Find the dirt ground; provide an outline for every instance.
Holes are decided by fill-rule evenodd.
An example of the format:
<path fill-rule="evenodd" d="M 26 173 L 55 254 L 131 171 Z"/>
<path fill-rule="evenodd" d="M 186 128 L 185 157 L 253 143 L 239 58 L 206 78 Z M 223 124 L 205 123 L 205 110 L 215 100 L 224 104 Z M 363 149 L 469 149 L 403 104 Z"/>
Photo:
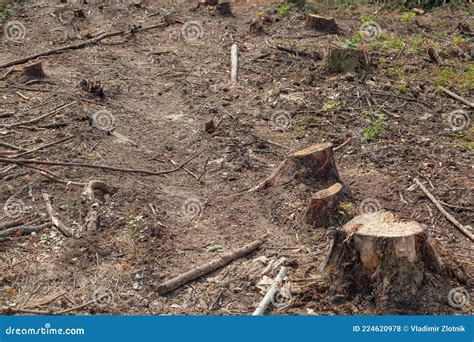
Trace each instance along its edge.
<path fill-rule="evenodd" d="M 258 282 L 276 277 L 279 261 L 288 264 L 292 296 L 287 303 L 271 310 L 269 314 L 472 314 L 472 303 L 456 309 L 448 305 L 448 290 L 463 286 L 474 299 L 473 243 L 442 215 L 412 180 L 417 177 L 461 224 L 474 226 L 472 109 L 436 88 L 441 85 L 472 101 L 474 87 L 471 45 L 474 10 L 466 4 L 445 6 L 418 15 L 374 5 L 345 7 L 316 5 L 318 14 L 335 18 L 341 32 L 323 35 L 305 29 L 306 12 L 273 13 L 277 5 L 232 4 L 233 17 L 224 17 L 204 7 L 192 11 L 193 4 L 167 1 L 135 1 L 123 4 L 108 4 L 26 0 L 13 3 L 9 20 L 20 22 L 25 30 L 16 41 L 2 36 L 0 64 L 31 54 L 82 41 L 103 32 L 139 30 L 81 48 L 39 58 L 47 78 L 37 83 L 28 82 L 21 64 L 0 69 L 0 119 L 0 141 L 28 150 L 71 136 L 73 138 L 23 156 L 40 160 L 87 163 L 154 171 L 172 169 L 192 157 L 185 167 L 162 176 L 78 167 L 34 165 L 68 180 L 81 183 L 102 179 L 117 190 L 105 202 L 99 230 L 78 236 L 89 210 L 81 194 L 84 187 L 51 180 L 34 169 L 1 163 L 0 204 L 17 203 L 22 211 L 17 217 L 25 223 L 48 220 L 42 194 L 48 193 L 58 217 L 78 235 L 67 238 L 51 226 L 29 235 L 21 231 L 0 241 L 0 303 L 4 313 L 57 312 L 80 306 L 70 314 L 167 314 L 206 315 L 251 314 L 268 288 Z M 328 252 L 331 227 L 312 227 L 304 223 L 305 188 L 247 192 L 269 174 L 287 154 L 324 141 L 343 146 L 333 153 L 341 176 L 352 196 L 344 211 L 352 214 L 383 209 L 428 225 L 438 251 L 453 273 L 445 287 L 433 287 L 423 300 L 395 308 L 380 309 L 365 300 L 371 291 L 352 299 L 315 280 L 317 269 Z M 260 249 L 163 297 L 156 292 L 157 284 L 258 239 L 266 241 Z M 371 69 L 369 73 L 329 74 L 323 69 L 328 48 L 356 43 L 370 55 Z M 232 43 L 238 43 L 240 67 L 238 84 L 230 83 L 230 52 Z M 374 40 L 358 42 L 357 35 L 367 17 L 377 23 Z M 265 10 L 270 13 L 262 35 L 249 34 L 249 23 Z M 32 119 L 72 101 L 76 102 L 43 120 L 20 126 L 7 126 Z M 104 97 L 96 96 L 80 85 L 83 80 L 102 82 Z M 141 32 L 139 28 L 161 23 L 166 13 L 174 13 L 180 22 Z M 428 45 L 434 46 L 444 60 L 444 65 L 435 64 L 426 51 Z M 0 157 L 13 158 L 22 151 L 1 144 Z M 64 31 L 74 26 L 81 37 L 68 41 Z M 12 220 L 12 212 L 1 210 L 0 225 Z M 205 123 L 212 119 L 216 130 L 205 131 Z M 82 8 L 85 18 L 73 17 L 76 10 Z M 300 52 L 297 56 L 278 47 Z M 186 31 L 191 25 L 198 35 Z"/>

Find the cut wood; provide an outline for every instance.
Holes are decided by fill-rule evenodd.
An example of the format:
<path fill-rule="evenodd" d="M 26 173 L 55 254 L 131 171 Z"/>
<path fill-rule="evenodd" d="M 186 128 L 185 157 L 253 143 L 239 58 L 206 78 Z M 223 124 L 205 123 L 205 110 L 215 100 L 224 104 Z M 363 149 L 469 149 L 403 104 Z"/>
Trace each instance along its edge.
<path fill-rule="evenodd" d="M 237 259 L 242 257 L 259 248 L 262 244 L 262 240 L 257 240 L 233 252 L 225 254 L 219 258 L 200 266 L 167 281 L 159 285 L 157 289 L 158 293 L 162 295 L 169 293 L 178 288 L 188 283 L 214 271 L 224 266 Z"/>
<path fill-rule="evenodd" d="M 342 48 L 329 48 L 324 62 L 326 71 L 331 74 L 336 73 L 350 73 L 365 71 L 370 71 L 370 60 L 367 53 L 362 50 L 358 50 Z"/>
<path fill-rule="evenodd" d="M 389 303 L 393 304 L 411 302 L 419 296 L 423 286 L 428 281 L 427 274 L 442 274 L 444 270 L 444 265 L 435 248 L 429 235 L 427 226 L 413 221 L 405 221 L 386 211 L 364 214 L 356 217 L 346 224 L 341 230 L 337 230 L 332 248 L 323 266 L 323 270 L 332 280 L 333 286 L 346 292 L 348 296 L 357 296 L 377 292 L 375 299 L 375 306 L 383 306 Z M 383 291 L 380 291 L 382 283 Z"/>
<path fill-rule="evenodd" d="M 316 226 L 320 225 L 322 221 L 327 220 L 330 215 L 337 209 L 343 192 L 343 186 L 341 183 L 337 183 L 326 189 L 322 190 L 318 192 L 313 196 L 309 198 L 305 216 L 306 218 L 306 222 L 311 225 Z"/>
<path fill-rule="evenodd" d="M 335 18 L 327 18 L 312 14 L 308 15 L 307 20 L 305 26 L 306 29 L 314 30 L 322 32 L 331 33 L 338 33 L 338 27 L 334 19 Z"/>
<path fill-rule="evenodd" d="M 231 82 L 236 83 L 238 79 L 238 48 L 237 44 L 234 43 L 231 48 Z"/>
<path fill-rule="evenodd" d="M 280 288 L 287 273 L 287 268 L 282 266 L 278 274 L 275 278 L 270 288 L 255 310 L 251 315 L 254 316 L 263 315 L 269 306 L 272 301 L 274 300 L 277 293 Z"/>
<path fill-rule="evenodd" d="M 474 234 L 470 231 L 468 229 L 469 226 L 464 226 L 445 210 L 441 204 L 426 188 L 419 180 L 415 178 L 414 180 L 415 182 L 418 186 L 426 195 L 443 215 L 456 227 L 464 234 L 469 238 L 474 241 Z"/>
<path fill-rule="evenodd" d="M 50 201 L 49 196 L 46 192 L 42 193 L 46 209 L 50 219 L 52 223 L 64 236 L 68 237 L 72 236 L 72 233 L 70 229 L 56 217 L 55 212 Z"/>

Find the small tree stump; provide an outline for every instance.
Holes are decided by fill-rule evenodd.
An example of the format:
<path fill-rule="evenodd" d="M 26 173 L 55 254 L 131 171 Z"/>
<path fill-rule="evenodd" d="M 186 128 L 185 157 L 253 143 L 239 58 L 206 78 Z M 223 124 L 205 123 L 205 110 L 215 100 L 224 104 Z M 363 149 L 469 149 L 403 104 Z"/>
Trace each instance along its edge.
<path fill-rule="evenodd" d="M 296 152 L 289 155 L 269 177 L 252 189 L 254 191 L 272 185 L 279 185 L 295 181 L 315 181 L 319 182 L 322 180 L 328 183 L 332 184 L 341 182 L 339 174 L 334 162 L 331 143 L 321 143 Z"/>
<path fill-rule="evenodd" d="M 338 207 L 341 197 L 343 193 L 343 186 L 341 183 L 337 183 L 327 188 L 318 192 L 313 196 L 308 199 L 308 204 L 305 216 L 306 216 L 306 222 L 314 226 L 318 225 L 325 219 Z"/>
<path fill-rule="evenodd" d="M 260 17 L 259 17 L 250 24 L 250 28 L 249 31 L 251 34 L 260 35 L 264 33 L 263 23 L 263 19 Z"/>
<path fill-rule="evenodd" d="M 338 27 L 334 19 L 332 18 L 327 18 L 316 15 L 311 14 L 307 16 L 307 20 L 305 26 L 306 29 L 329 33 L 338 33 Z"/>
<path fill-rule="evenodd" d="M 357 50 L 340 48 L 330 48 L 326 56 L 325 61 L 325 68 L 327 72 L 331 74 L 336 73 L 351 73 L 370 70 L 370 59 L 368 55 L 365 51 L 361 50 Z"/>
<path fill-rule="evenodd" d="M 23 71 L 25 75 L 29 78 L 34 79 L 38 79 L 45 78 L 46 76 L 42 67 L 42 65 L 41 63 L 37 63 L 35 64 L 34 64 L 24 67 Z"/>
<path fill-rule="evenodd" d="M 336 288 L 343 289 L 350 297 L 371 292 L 375 294 L 374 298 L 376 306 L 384 306 L 389 303 L 398 304 L 411 303 L 419 296 L 423 284 L 428 282 L 427 275 L 431 273 L 440 273 L 443 269 L 443 263 L 432 243 L 426 226 L 413 221 L 402 221 L 393 214 L 383 211 L 365 214 L 356 217 L 346 224 L 342 230 L 337 231 L 331 250 L 323 265 L 323 271 L 331 277 Z"/>
<path fill-rule="evenodd" d="M 218 4 L 216 7 L 217 12 L 222 16 L 233 16 L 233 14 L 231 10 L 231 7 L 230 2 L 225 2 Z"/>

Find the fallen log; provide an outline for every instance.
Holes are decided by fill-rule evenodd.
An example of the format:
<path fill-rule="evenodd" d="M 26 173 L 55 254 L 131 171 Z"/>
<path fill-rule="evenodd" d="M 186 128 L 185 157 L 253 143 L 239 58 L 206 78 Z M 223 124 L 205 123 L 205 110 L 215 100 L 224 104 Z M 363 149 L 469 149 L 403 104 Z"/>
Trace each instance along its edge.
<path fill-rule="evenodd" d="M 242 257 L 259 248 L 263 243 L 260 239 L 253 242 L 240 248 L 233 252 L 225 254 L 219 258 L 197 267 L 187 272 L 181 274 L 159 285 L 156 291 L 161 295 L 163 295 L 171 292 L 176 289 L 197 279 L 204 275 L 208 274 L 228 264 L 233 261 Z"/>

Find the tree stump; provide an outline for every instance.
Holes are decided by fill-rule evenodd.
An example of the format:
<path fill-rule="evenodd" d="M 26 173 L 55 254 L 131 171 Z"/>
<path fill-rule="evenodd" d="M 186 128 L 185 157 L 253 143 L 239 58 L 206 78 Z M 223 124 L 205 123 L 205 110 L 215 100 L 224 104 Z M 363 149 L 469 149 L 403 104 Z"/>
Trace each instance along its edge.
<path fill-rule="evenodd" d="M 316 226 L 320 224 L 323 220 L 327 219 L 330 214 L 338 207 L 343 191 L 344 187 L 341 183 L 337 183 L 327 188 L 318 192 L 313 196 L 308 199 L 308 204 L 305 216 L 306 216 L 306 222 L 311 225 Z"/>
<path fill-rule="evenodd" d="M 333 145 L 330 143 L 317 144 L 289 155 L 278 167 L 271 175 L 251 190 L 254 191 L 272 185 L 282 185 L 291 182 L 297 181 L 306 183 L 313 181 L 319 182 L 323 181 L 332 184 L 341 182 L 339 174 L 334 162 L 332 149 Z"/>
<path fill-rule="evenodd" d="M 307 16 L 307 20 L 305 26 L 306 29 L 329 33 L 338 33 L 338 27 L 334 19 L 335 18 L 326 18 L 316 15 L 311 14 Z"/>
<path fill-rule="evenodd" d="M 325 68 L 327 72 L 331 74 L 336 73 L 351 73 L 365 71 L 370 71 L 370 59 L 368 55 L 365 51 L 361 50 L 357 50 L 340 48 L 330 48 L 326 56 L 325 61 Z"/>
<path fill-rule="evenodd" d="M 45 78 L 46 76 L 42 67 L 42 65 L 41 63 L 38 63 L 34 64 L 24 67 L 23 71 L 26 76 L 31 79 L 38 79 Z"/>
<path fill-rule="evenodd" d="M 250 27 L 249 32 L 252 34 L 259 35 L 264 34 L 263 21 L 264 20 L 260 17 L 250 23 Z"/>
<path fill-rule="evenodd" d="M 231 7 L 230 2 L 225 2 L 218 4 L 216 7 L 217 12 L 222 16 L 233 16 L 233 14 L 231 10 Z"/>
<path fill-rule="evenodd" d="M 431 241 L 427 226 L 413 221 L 403 221 L 393 214 L 383 211 L 357 216 L 336 232 L 331 250 L 322 266 L 323 270 L 332 280 L 335 287 L 344 291 L 350 297 L 371 293 L 376 306 L 385 306 L 391 304 L 412 304 L 420 295 L 424 284 L 429 283 L 429 275 L 435 273 L 441 273 L 444 268 L 443 263 Z"/>
<path fill-rule="evenodd" d="M 248 191 L 257 191 L 266 188 L 271 188 L 266 196 L 272 203 L 280 207 L 274 209 L 282 213 L 282 199 L 283 207 L 306 206 L 305 213 L 305 222 L 315 227 L 327 227 L 329 222 L 335 223 L 341 219 L 341 215 L 331 215 L 336 213 L 335 209 L 339 208 L 339 204 L 342 199 L 349 195 L 349 191 L 344 187 L 334 161 L 331 143 L 321 143 L 293 153 L 287 156 L 279 165 L 272 174 Z"/>

